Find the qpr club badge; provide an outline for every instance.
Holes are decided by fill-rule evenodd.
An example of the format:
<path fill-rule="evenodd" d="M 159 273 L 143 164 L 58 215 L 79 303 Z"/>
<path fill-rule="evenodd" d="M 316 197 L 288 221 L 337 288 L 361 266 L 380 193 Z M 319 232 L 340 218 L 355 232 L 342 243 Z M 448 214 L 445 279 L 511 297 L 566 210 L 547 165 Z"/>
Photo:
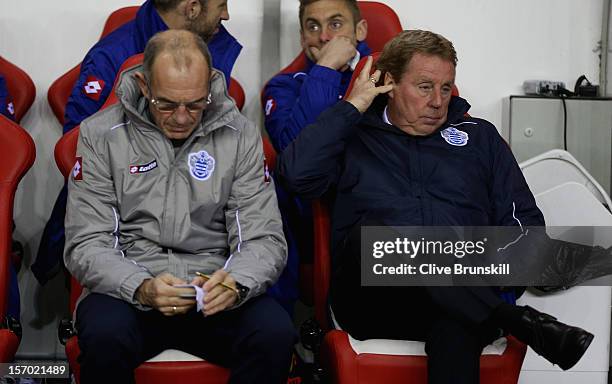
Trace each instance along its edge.
<path fill-rule="evenodd" d="M 469 138 L 468 133 L 460 130 L 454 127 L 450 127 L 441 131 L 441 135 L 448 144 L 455 146 L 463 146 L 467 145 Z"/>
<path fill-rule="evenodd" d="M 196 179 L 202 181 L 207 180 L 212 174 L 214 170 L 215 164 L 215 159 L 206 152 L 204 150 L 194 153 L 190 153 L 188 157 L 188 164 L 190 171 L 191 175 Z"/>

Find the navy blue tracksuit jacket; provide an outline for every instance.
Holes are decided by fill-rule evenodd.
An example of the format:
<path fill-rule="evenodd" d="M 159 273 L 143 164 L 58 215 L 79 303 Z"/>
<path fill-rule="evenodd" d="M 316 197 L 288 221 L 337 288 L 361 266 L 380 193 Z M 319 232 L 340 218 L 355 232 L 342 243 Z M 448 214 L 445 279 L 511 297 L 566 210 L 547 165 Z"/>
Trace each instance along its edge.
<path fill-rule="evenodd" d="M 470 106 L 463 98 L 453 97 L 449 106 L 448 119 L 439 129 L 427 136 L 412 136 L 382 121 L 382 115 L 387 102 L 387 95 L 378 97 L 363 116 L 348 102 L 342 101 L 322 113 L 316 123 L 305 128 L 297 139 L 287 147 L 278 159 L 277 176 L 286 188 L 303 197 L 313 199 L 321 197 L 329 191 L 335 192 L 332 216 L 332 253 L 336 253 L 343 240 L 354 226 L 367 217 L 371 220 L 373 212 L 379 212 L 387 222 L 409 226 L 544 226 L 544 219 L 514 157 L 494 126 L 485 120 L 465 116 Z"/>

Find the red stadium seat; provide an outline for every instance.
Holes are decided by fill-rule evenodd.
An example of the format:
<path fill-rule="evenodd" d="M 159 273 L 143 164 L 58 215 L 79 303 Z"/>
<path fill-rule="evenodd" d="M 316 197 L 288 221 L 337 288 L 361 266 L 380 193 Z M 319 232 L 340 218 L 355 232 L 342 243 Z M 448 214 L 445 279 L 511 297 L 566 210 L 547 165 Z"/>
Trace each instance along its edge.
<path fill-rule="evenodd" d="M 64 123 L 65 109 L 68 99 L 75 84 L 77 82 L 80 71 L 80 63 L 79 63 L 57 79 L 53 83 L 49 88 L 47 95 L 48 101 L 54 114 L 62 126 Z M 139 8 L 138 6 L 131 6 L 118 9 L 109 15 L 105 23 L 100 39 L 101 39 L 116 29 L 134 18 Z"/>
<path fill-rule="evenodd" d="M 124 24 L 134 19 L 140 7 L 138 6 L 129 6 L 118 9 L 110 14 L 106 21 L 101 34 L 100 40 Z"/>
<path fill-rule="evenodd" d="M 141 384 L 152 384 L 172 382 L 201 382 L 207 384 L 218 384 L 227 383 L 230 373 L 228 369 L 202 360 L 196 361 L 148 361 L 139 366 L 135 371 L 136 383 Z M 75 163 L 76 150 L 79 132 L 79 126 L 61 137 L 55 147 L 55 159 L 58 167 L 63 175 L 67 179 Z M 66 354 L 71 368 L 78 383 L 80 379 L 80 369 L 77 359 L 80 353 L 77 337 L 73 336 L 66 341 Z M 143 54 L 137 54 L 124 62 L 115 81 L 112 92 L 102 108 L 103 109 L 117 102 L 115 90 L 118 80 L 123 71 L 141 63 L 143 58 Z M 82 289 L 77 280 L 71 277 L 70 308 L 72 314 L 76 308 L 76 303 Z M 173 351 L 170 355 L 184 356 L 182 352 Z"/>
<path fill-rule="evenodd" d="M 35 86 L 31 78 L 21 69 L 7 60 L 0 56 L 0 74 L 2 74 L 6 82 L 8 90 L 12 98 L 15 110 L 15 120 L 18 124 L 31 106 L 35 98 L 36 93 Z"/>
<path fill-rule="evenodd" d="M 0 363 L 12 362 L 19 343 L 18 336 L 6 326 L 6 313 L 8 304 L 9 270 L 11 243 L 14 198 L 18 183 L 34 162 L 36 151 L 34 142 L 24 129 L 4 116 L 0 116 L 0 242 L 0 325 Z"/>

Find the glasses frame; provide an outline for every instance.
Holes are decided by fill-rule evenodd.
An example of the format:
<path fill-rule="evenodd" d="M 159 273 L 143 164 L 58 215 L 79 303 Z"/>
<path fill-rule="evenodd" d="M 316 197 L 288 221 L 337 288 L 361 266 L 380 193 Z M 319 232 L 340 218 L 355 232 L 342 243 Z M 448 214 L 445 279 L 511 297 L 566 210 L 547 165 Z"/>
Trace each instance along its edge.
<path fill-rule="evenodd" d="M 146 84 L 148 92 L 151 97 L 148 100 L 153 107 L 160 113 L 166 115 L 171 115 L 175 113 L 181 106 L 184 106 L 186 111 L 191 115 L 204 111 L 211 102 L 210 94 L 207 96 L 195 101 L 183 102 L 161 101 L 155 98 L 151 89 L 148 80 Z M 160 108 L 160 103 L 168 104 L 168 108 Z"/>

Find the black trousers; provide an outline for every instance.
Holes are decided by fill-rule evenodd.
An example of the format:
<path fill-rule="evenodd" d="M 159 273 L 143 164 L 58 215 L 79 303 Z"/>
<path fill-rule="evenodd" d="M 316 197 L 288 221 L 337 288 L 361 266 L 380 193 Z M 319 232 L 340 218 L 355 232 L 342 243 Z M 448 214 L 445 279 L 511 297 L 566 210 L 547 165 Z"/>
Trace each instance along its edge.
<path fill-rule="evenodd" d="M 274 300 L 266 296 L 253 298 L 239 308 L 206 317 L 194 310 L 188 314 L 167 317 L 156 311 L 140 311 L 124 301 L 101 294 L 91 294 L 78 305 L 76 326 L 80 348 L 81 380 L 82 384 L 103 383 L 134 383 L 133 370 L 142 363 L 166 349 L 178 349 L 203 358 L 208 361 L 230 368 L 231 372 L 230 383 L 285 383 L 289 368 L 292 350 L 297 336 L 287 312 Z"/>
<path fill-rule="evenodd" d="M 501 335 L 502 331 L 491 319 L 492 312 L 503 302 L 491 287 L 369 287 L 361 286 L 360 275 L 360 231 L 358 227 L 350 235 L 344 249 L 339 253 L 332 279 L 330 299 L 334 315 L 340 326 L 355 338 L 361 340 L 375 338 L 398 339 L 424 341 L 428 360 L 428 370 L 429 382 L 433 384 L 479 384 L 480 356 L 483 348 Z"/>

